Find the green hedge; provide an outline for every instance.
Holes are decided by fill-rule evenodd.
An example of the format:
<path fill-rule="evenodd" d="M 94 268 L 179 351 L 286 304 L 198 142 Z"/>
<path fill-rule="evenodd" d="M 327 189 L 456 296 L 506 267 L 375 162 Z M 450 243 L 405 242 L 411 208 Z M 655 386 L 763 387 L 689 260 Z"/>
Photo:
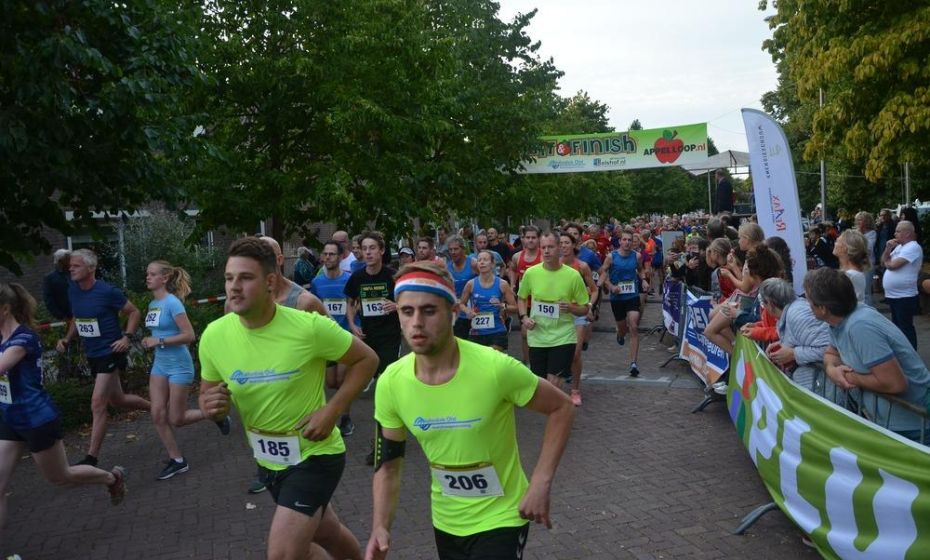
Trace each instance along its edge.
<path fill-rule="evenodd" d="M 91 400 L 94 385 L 85 381 L 70 380 L 47 384 L 46 389 L 61 412 L 63 429 L 67 431 L 75 429 L 92 421 Z"/>

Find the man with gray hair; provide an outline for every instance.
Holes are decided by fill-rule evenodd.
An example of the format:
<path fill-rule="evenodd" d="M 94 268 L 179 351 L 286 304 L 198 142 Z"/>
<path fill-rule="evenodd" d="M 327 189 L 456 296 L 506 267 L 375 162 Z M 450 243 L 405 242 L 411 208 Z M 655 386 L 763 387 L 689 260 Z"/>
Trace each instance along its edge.
<path fill-rule="evenodd" d="M 895 395 L 919 407 L 924 407 L 930 381 L 930 373 L 920 357 L 901 331 L 883 315 L 870 306 L 858 305 L 852 283 L 844 272 L 827 267 L 808 272 L 804 280 L 804 288 L 813 316 L 829 325 L 831 342 L 824 353 L 824 366 L 827 377 L 841 389 L 855 393 L 865 391 Z M 876 414 L 872 421 L 910 439 L 919 439 L 922 419 L 900 407 L 892 407 L 886 399 L 876 399 Z"/>
<path fill-rule="evenodd" d="M 891 310 L 892 321 L 905 335 L 913 347 L 917 348 L 916 332 L 913 323 L 913 318 L 920 312 L 917 282 L 923 260 L 923 251 L 917 240 L 914 226 L 910 221 L 902 220 L 896 226 L 893 239 L 887 241 L 879 264 L 885 268 L 882 281 L 886 300 Z"/>
<path fill-rule="evenodd" d="M 458 235 L 453 235 L 448 237 L 446 241 L 447 251 L 449 258 L 446 262 L 446 266 L 453 281 L 457 299 L 461 297 L 465 287 L 471 279 L 478 276 L 477 261 L 471 256 L 466 254 L 465 243 L 464 239 Z M 467 340 L 471 329 L 471 322 L 464 310 L 458 312 L 453 331 L 454 336 Z"/>
<path fill-rule="evenodd" d="M 71 314 L 70 302 L 68 296 L 70 251 L 66 249 L 59 249 L 54 252 L 55 269 L 43 278 L 43 301 L 50 314 L 57 319 L 62 320 L 70 319 Z"/>
<path fill-rule="evenodd" d="M 140 311 L 125 295 L 122 291 L 103 280 L 96 279 L 97 257 L 91 250 L 79 249 L 71 254 L 69 264 L 71 283 L 69 287 L 69 298 L 74 319 L 70 324 L 65 337 L 57 342 L 56 349 L 62 353 L 71 340 L 79 336 L 90 368 L 96 378 L 91 399 L 92 427 L 88 453 L 78 464 L 97 466 L 99 452 L 106 436 L 108 417 L 108 405 L 118 408 L 141 410 L 150 410 L 149 401 L 137 395 L 124 394 L 119 376 L 127 371 L 127 355 L 131 342 L 141 317 Z M 120 327 L 119 315 L 127 316 L 125 331 Z"/>

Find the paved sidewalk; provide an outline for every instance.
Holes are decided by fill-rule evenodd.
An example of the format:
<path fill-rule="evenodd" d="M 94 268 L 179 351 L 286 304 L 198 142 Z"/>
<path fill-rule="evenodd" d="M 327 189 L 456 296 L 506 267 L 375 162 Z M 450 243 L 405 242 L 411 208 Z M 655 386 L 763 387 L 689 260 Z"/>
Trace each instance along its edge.
<path fill-rule="evenodd" d="M 781 512 L 769 513 L 743 537 L 729 534 L 743 515 L 770 499 L 722 407 L 716 403 L 699 415 L 688 412 L 703 396 L 684 364 L 673 364 L 663 370 L 657 366 L 670 356 L 657 336 L 645 337 L 640 359 L 641 379 L 627 378 L 628 346 L 618 347 L 611 332 L 597 332 L 586 355 L 588 380 L 569 446 L 557 476 L 552 499 L 553 530 L 533 526 L 525 558 L 532 559 L 718 558 L 799 559 L 816 558 L 816 553 L 800 544 L 800 533 Z M 195 425 L 179 431 L 179 441 L 192 470 L 169 481 L 154 480 L 165 456 L 147 414 L 139 420 L 113 424 L 102 453 L 102 465 L 123 464 L 130 470 L 129 494 L 123 505 L 111 508 L 104 488 L 59 489 L 41 481 L 30 458 L 23 459 L 14 477 L 9 498 L 9 519 L 0 554 L 19 553 L 25 560 L 71 558 L 115 559 L 138 558 L 263 558 L 273 504 L 267 494 L 250 496 L 245 491 L 255 469 L 239 425 L 230 437 L 222 438 L 211 422 Z M 398 559 L 435 558 L 428 500 L 429 474 L 420 449 L 413 442 L 409 447 L 391 557 Z M 352 410 L 358 431 L 347 440 L 348 466 L 334 501 L 338 514 L 364 545 L 370 528 L 371 469 L 363 464 L 372 431 L 370 395 L 364 396 Z M 517 423 L 524 467 L 531 472 L 540 446 L 544 425 L 542 417 L 520 410 Z M 75 433 L 67 438 L 69 456 L 82 457 L 87 440 Z M 649 304 L 644 325 L 657 323 L 659 304 Z M 519 354 L 518 334 L 511 335 L 512 353 Z M 605 327 L 610 325 L 610 312 L 605 304 Z"/>

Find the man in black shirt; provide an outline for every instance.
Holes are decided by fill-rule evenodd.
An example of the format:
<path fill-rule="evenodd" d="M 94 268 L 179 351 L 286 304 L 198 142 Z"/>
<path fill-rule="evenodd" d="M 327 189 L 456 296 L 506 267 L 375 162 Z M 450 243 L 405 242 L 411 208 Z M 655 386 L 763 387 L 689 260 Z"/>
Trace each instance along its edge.
<path fill-rule="evenodd" d="M 723 169 L 718 169 L 715 173 L 717 183 L 714 213 L 719 215 L 722 211 L 732 213 L 734 209 L 733 202 L 733 189 L 730 181 Z"/>
<path fill-rule="evenodd" d="M 488 249 L 497 252 L 503 258 L 504 262 L 509 262 L 514 252 L 504 239 L 500 239 L 498 236 L 498 231 L 493 227 L 487 229 L 488 245 Z"/>
<path fill-rule="evenodd" d="M 394 298 L 394 270 L 384 265 L 382 258 L 385 251 L 384 239 L 379 232 L 370 231 L 361 235 L 360 244 L 362 256 L 366 266 L 352 273 L 345 286 L 345 294 L 348 298 L 347 321 L 353 333 L 365 342 L 378 355 L 379 363 L 375 373 L 375 379 L 384 371 L 386 367 L 398 359 L 401 341 L 401 330 Z M 374 447 L 366 458 L 366 463 L 372 466 L 374 459 Z M 355 316 L 361 312 L 361 327 L 355 323 Z"/>
<path fill-rule="evenodd" d="M 43 300 L 47 309 L 52 316 L 60 320 L 71 319 L 71 308 L 68 293 L 70 275 L 69 271 L 70 251 L 64 249 L 58 249 L 54 254 L 55 269 L 43 278 Z"/>

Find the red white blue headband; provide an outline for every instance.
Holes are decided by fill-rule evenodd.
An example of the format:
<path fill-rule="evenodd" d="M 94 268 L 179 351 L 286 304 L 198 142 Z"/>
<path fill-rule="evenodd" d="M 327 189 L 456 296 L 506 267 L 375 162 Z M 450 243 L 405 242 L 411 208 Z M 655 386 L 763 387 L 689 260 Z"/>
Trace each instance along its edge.
<path fill-rule="evenodd" d="M 394 291 L 395 300 L 403 291 L 412 291 L 430 293 L 447 299 L 450 303 L 455 304 L 457 300 L 455 291 L 452 283 L 446 280 L 436 273 L 417 270 L 405 274 L 396 280 Z"/>

